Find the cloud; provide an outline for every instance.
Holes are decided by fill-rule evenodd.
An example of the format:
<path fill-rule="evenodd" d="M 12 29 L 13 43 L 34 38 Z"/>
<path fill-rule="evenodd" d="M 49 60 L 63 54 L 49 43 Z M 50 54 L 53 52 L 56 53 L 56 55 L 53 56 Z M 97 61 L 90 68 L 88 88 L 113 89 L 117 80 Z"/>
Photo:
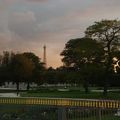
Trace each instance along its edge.
<path fill-rule="evenodd" d="M 7 35 L 5 34 L 7 33 L 0 32 L 0 51 L 4 50 L 9 49 L 9 44 L 11 41 L 11 36 Z"/>
<path fill-rule="evenodd" d="M 84 30 L 95 21 L 97 21 L 103 19 L 114 19 L 119 17 L 120 5 L 120 0 L 86 0 L 0 0 L 0 51 L 8 49 L 20 51 L 32 51 L 36 53 L 40 56 L 42 57 L 42 48 L 45 43 L 47 46 L 48 57 L 48 61 L 49 65 L 55 66 L 60 65 L 60 59 L 59 55 L 62 50 L 63 50 L 65 44 L 69 39 L 73 38 L 82 37 L 84 33 Z M 41 3 L 45 3 L 46 4 L 41 4 Z M 53 61 L 53 57 L 54 55 L 54 59 Z"/>
<path fill-rule="evenodd" d="M 15 21 L 20 23 L 21 22 L 22 23 L 23 22 L 36 21 L 36 19 L 33 12 L 31 11 L 27 11 L 23 12 L 14 12 L 12 15 L 12 16 L 14 20 Z"/>
<path fill-rule="evenodd" d="M 17 12 L 13 13 L 9 19 L 9 23 L 8 24 L 9 30 L 13 32 L 19 36 L 20 37 L 24 39 L 29 40 L 35 36 L 36 36 L 36 35 L 38 32 L 38 28 L 37 24 L 36 19 L 33 12 L 31 11 L 27 11 L 25 12 Z"/>
<path fill-rule="evenodd" d="M 34 2 L 45 2 L 49 0 L 27 0 L 25 1 Z"/>
<path fill-rule="evenodd" d="M 19 1 L 17 0 L 0 0 L 0 11 L 7 10 L 8 10 L 10 6 Z"/>

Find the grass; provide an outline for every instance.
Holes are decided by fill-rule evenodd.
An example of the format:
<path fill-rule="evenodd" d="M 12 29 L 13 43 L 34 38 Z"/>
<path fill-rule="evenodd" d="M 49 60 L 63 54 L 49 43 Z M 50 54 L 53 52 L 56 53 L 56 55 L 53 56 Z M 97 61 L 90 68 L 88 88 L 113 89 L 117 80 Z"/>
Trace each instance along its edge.
<path fill-rule="evenodd" d="M 120 117 L 112 116 L 105 116 L 107 117 L 102 117 L 102 120 L 120 120 Z M 85 118 L 81 119 L 82 120 L 96 120 L 96 117 L 87 117 L 89 118 Z M 71 119 L 68 120 L 80 120 L 80 119 L 81 118 L 75 118 Z"/>
<path fill-rule="evenodd" d="M 107 96 L 104 96 L 103 93 L 97 92 L 90 92 L 87 94 L 85 94 L 85 92 L 77 90 L 63 91 L 51 90 L 47 89 L 49 90 L 45 89 L 47 90 L 34 90 L 26 92 L 21 93 L 21 96 L 24 97 L 48 97 L 63 98 L 78 98 L 93 99 L 118 99 L 119 101 L 120 97 L 120 93 L 118 92 L 109 92 Z"/>
<path fill-rule="evenodd" d="M 101 88 L 95 87 L 89 88 L 90 92 L 87 94 L 85 94 L 84 89 L 81 87 L 73 87 L 67 88 L 70 90 L 68 91 L 58 91 L 58 89 L 65 89 L 64 87 L 60 88 L 62 87 L 57 87 L 53 86 L 55 87 L 43 87 L 32 90 L 26 91 L 28 90 L 20 90 L 20 93 L 21 97 L 47 97 L 62 98 L 81 98 L 85 99 L 83 98 L 88 99 L 109 99 L 120 100 L 120 89 L 118 88 L 113 88 L 109 89 L 114 91 L 109 91 L 107 96 L 104 96 L 102 92 L 98 91 L 102 89 Z M 6 90 L 0 89 L 0 93 L 14 93 L 18 91 L 12 89 Z M 92 90 L 94 90 L 99 90 L 96 92 Z"/>

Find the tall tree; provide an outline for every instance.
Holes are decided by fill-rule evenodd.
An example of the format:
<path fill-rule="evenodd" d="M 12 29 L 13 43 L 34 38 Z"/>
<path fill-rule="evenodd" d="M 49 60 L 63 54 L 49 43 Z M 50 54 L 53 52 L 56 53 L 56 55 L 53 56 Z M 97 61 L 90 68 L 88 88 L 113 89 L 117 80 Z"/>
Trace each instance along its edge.
<path fill-rule="evenodd" d="M 102 45 L 100 44 L 96 41 L 90 38 L 76 38 L 78 39 L 73 39 L 68 41 L 66 45 L 64 50 L 61 52 L 61 56 L 63 56 L 62 62 L 63 61 L 65 65 L 65 66 L 72 67 L 79 69 L 80 69 L 80 66 L 85 63 L 100 63 L 102 58 L 102 53 L 103 55 L 104 51 L 102 48 Z"/>
<path fill-rule="evenodd" d="M 33 53 L 31 52 L 27 52 L 23 53 L 23 55 L 32 61 L 34 65 L 33 74 L 31 77 L 32 78 L 28 81 L 27 82 L 27 89 L 29 90 L 30 85 L 28 84 L 31 82 L 35 82 L 39 84 L 42 84 L 44 82 L 43 79 L 43 75 L 44 69 L 45 71 L 44 65 L 41 61 L 41 59 Z"/>
<path fill-rule="evenodd" d="M 107 94 L 107 88 L 108 80 L 112 71 L 112 52 L 118 50 L 118 49 L 120 45 L 120 21 L 118 20 L 101 20 L 100 22 L 96 22 L 92 25 L 87 28 L 85 32 L 86 36 L 90 38 L 93 38 L 100 42 L 104 45 L 105 54 L 106 68 L 105 80 L 104 87 L 104 93 Z"/>
<path fill-rule="evenodd" d="M 10 66 L 9 66 L 11 58 L 11 53 L 7 51 L 4 51 L 1 57 L 1 78 L 4 83 L 6 82 L 10 82 L 10 71 L 9 70 Z"/>
<path fill-rule="evenodd" d="M 17 87 L 17 95 L 19 92 L 19 83 L 22 82 L 27 79 L 29 82 L 30 77 L 32 76 L 32 72 L 34 68 L 33 62 L 22 54 L 16 54 L 12 57 L 10 65 L 11 67 L 10 66 L 11 70 L 11 73 L 13 81 L 16 83 Z"/>
<path fill-rule="evenodd" d="M 2 65 L 2 55 L 0 55 L 0 87 L 3 83 L 3 81 L 2 74 L 3 76 Z"/>
<path fill-rule="evenodd" d="M 95 66 L 100 67 L 102 63 L 102 59 L 104 51 L 102 45 L 96 41 L 90 38 L 80 38 L 76 39 L 73 39 L 67 42 L 67 43 L 64 50 L 63 50 L 61 54 L 63 57 L 62 61 L 64 62 L 65 66 L 69 67 L 70 69 L 75 71 L 78 72 L 79 70 L 79 75 L 80 73 L 82 77 L 81 77 L 81 82 L 84 84 L 85 92 L 88 93 L 88 86 L 90 81 L 89 81 L 94 73 L 93 72 L 96 67 L 92 67 L 90 66 Z M 80 79 L 76 78 L 74 78 L 74 80 L 76 79 L 80 80 Z M 76 75 L 72 74 L 75 76 L 79 76 L 76 74 Z"/>

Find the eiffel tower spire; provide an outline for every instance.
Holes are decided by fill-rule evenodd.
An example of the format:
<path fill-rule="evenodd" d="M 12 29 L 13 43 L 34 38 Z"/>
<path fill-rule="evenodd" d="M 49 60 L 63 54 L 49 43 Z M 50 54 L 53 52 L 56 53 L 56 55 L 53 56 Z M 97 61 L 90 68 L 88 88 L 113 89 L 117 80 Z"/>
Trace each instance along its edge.
<path fill-rule="evenodd" d="M 47 64 L 46 51 L 46 45 L 44 45 L 43 48 L 44 52 L 43 50 L 43 57 L 44 67 L 47 68 Z"/>

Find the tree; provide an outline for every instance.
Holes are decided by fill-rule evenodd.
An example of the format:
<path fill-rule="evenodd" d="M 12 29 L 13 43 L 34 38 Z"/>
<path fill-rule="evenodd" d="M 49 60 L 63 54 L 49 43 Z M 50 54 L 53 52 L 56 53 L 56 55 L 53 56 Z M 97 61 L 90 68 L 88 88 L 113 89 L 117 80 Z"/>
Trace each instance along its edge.
<path fill-rule="evenodd" d="M 2 55 L 1 56 L 1 61 L 0 59 L 1 65 L 0 66 L 1 70 L 0 73 L 1 73 L 0 77 L 1 77 L 3 83 L 8 82 L 10 82 L 10 75 L 11 77 L 10 73 L 10 69 L 9 71 L 10 67 L 9 65 L 10 63 L 12 53 L 8 52 L 9 51 L 4 51 Z"/>
<path fill-rule="evenodd" d="M 3 76 L 2 63 L 2 55 L 0 55 L 0 87 L 3 83 L 3 79 L 2 76 Z"/>
<path fill-rule="evenodd" d="M 12 52 L 5 51 L 4 50 L 3 55 L 0 56 L 0 83 L 9 82 L 11 82 L 16 83 L 17 87 L 17 91 L 19 91 L 19 84 L 20 82 L 24 82 L 27 83 L 27 90 L 29 90 L 30 86 L 30 82 L 34 82 L 32 81 L 39 83 L 43 76 L 42 72 L 43 74 L 44 69 L 45 69 L 43 64 L 40 60 L 40 58 L 33 53 L 31 52 L 20 53 L 16 54 Z"/>
<path fill-rule="evenodd" d="M 65 66 L 72 67 L 79 69 L 80 69 L 80 66 L 85 63 L 99 63 L 101 62 L 101 58 L 104 51 L 102 48 L 102 45 L 100 44 L 96 41 L 92 39 L 88 38 L 76 38 L 78 39 L 73 39 L 67 42 L 67 43 L 64 50 L 61 52 L 61 56 L 63 56 L 62 62 L 63 61 L 65 65 Z"/>
<path fill-rule="evenodd" d="M 41 61 L 41 59 L 33 53 L 31 52 L 24 52 L 23 55 L 32 61 L 34 65 L 33 74 L 31 77 L 32 78 L 28 81 L 27 82 L 27 86 L 28 90 L 30 86 L 29 87 L 29 83 L 34 81 L 35 82 L 39 84 L 42 84 L 43 82 L 43 75 L 44 69 L 45 71 L 44 65 Z"/>
<path fill-rule="evenodd" d="M 105 79 L 104 84 L 104 93 L 107 94 L 107 88 L 108 80 L 110 77 L 110 75 L 112 71 L 112 52 L 117 51 L 120 45 L 120 21 L 118 20 L 101 20 L 100 22 L 96 22 L 92 25 L 87 28 L 85 32 L 86 36 L 90 38 L 92 38 L 102 43 L 104 46 L 105 54 L 104 52 L 105 57 L 106 67 Z"/>
<path fill-rule="evenodd" d="M 91 74 L 95 74 L 93 73 L 92 72 L 95 67 L 91 67 L 91 66 L 95 66 L 100 67 L 102 63 L 102 59 L 104 51 L 102 45 L 96 41 L 90 38 L 79 38 L 77 39 L 73 39 L 67 42 L 67 43 L 64 50 L 63 50 L 61 54 L 63 57 L 62 61 L 64 62 L 65 66 L 70 68 L 70 69 L 75 71 L 78 72 L 78 70 L 80 75 L 81 73 L 82 79 L 81 77 L 81 81 L 84 85 L 84 86 L 86 93 L 88 93 L 88 89 L 89 81 L 90 80 L 92 76 Z M 78 74 L 74 75 L 75 76 Z"/>
<path fill-rule="evenodd" d="M 80 85 L 83 83 L 79 80 L 82 80 L 81 76 L 80 71 L 75 69 L 76 68 L 71 67 L 61 66 L 56 69 L 57 73 L 57 77 L 58 83 L 62 83 L 62 84 L 66 83 L 66 85 L 69 84 L 70 85 L 74 85 L 72 86 L 76 85 Z"/>
<path fill-rule="evenodd" d="M 16 54 L 12 57 L 10 65 L 11 67 L 10 66 L 11 70 L 11 75 L 14 82 L 16 83 L 17 87 L 17 95 L 19 92 L 19 83 L 22 82 L 27 79 L 29 82 L 30 77 L 32 76 L 32 72 L 34 68 L 33 62 L 22 54 Z"/>
<path fill-rule="evenodd" d="M 116 52 L 112 53 L 115 57 L 114 56 L 112 60 L 113 62 L 113 68 L 114 72 L 112 74 L 112 79 L 110 79 L 109 84 L 110 82 L 110 86 L 115 87 L 116 86 L 120 87 L 120 51 L 114 51 Z"/>
<path fill-rule="evenodd" d="M 44 72 L 44 77 L 45 83 L 52 84 L 56 84 L 57 80 L 57 76 L 56 78 L 57 74 L 57 72 L 54 68 L 50 67 Z"/>

